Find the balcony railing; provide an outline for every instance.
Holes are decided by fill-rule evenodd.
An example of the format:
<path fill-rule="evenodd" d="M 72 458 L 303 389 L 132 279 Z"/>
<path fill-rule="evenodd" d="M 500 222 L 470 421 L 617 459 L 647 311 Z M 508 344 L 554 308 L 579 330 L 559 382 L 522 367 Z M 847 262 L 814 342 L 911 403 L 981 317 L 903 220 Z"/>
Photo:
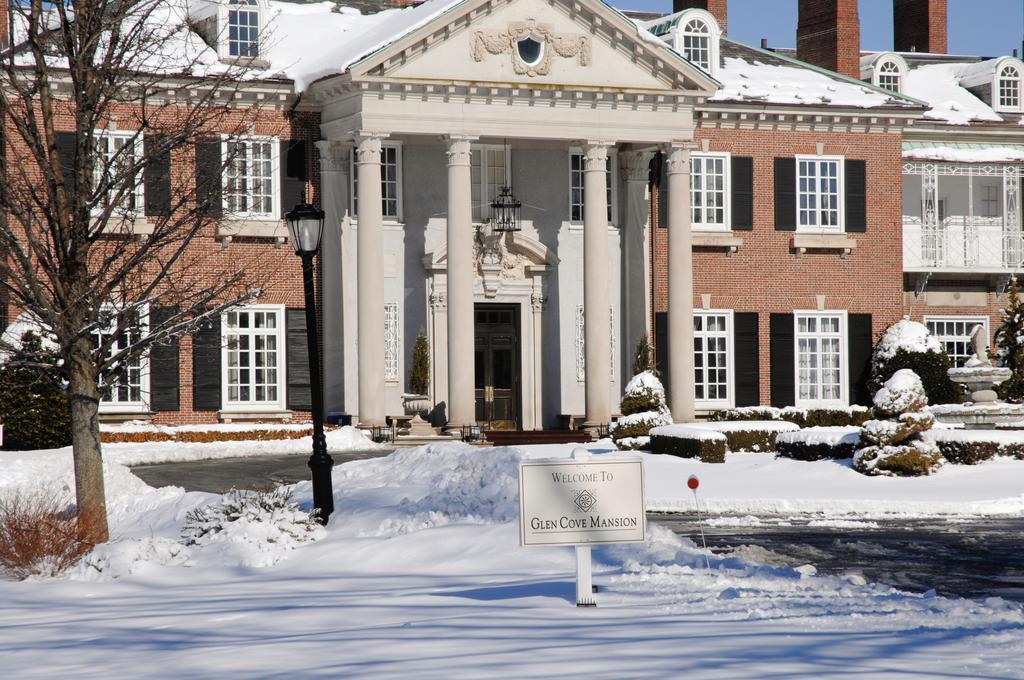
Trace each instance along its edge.
<path fill-rule="evenodd" d="M 1002 217 L 979 217 L 953 216 L 947 217 L 936 226 L 924 227 L 919 217 L 904 216 L 903 243 L 904 271 L 985 272 L 1006 272 L 1021 271 L 1024 258 L 1024 235 L 1020 230 L 1004 227 Z"/>

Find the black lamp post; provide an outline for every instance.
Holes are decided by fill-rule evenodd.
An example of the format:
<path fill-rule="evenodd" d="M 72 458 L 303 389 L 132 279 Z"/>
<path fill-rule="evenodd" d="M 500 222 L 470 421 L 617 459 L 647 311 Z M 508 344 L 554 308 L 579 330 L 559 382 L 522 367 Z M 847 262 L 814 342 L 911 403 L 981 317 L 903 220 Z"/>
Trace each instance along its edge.
<path fill-rule="evenodd" d="M 313 428 L 313 451 L 308 463 L 312 473 L 313 497 L 314 508 L 319 511 L 319 521 L 325 525 L 334 509 L 332 479 L 333 460 L 327 452 L 323 423 L 324 419 L 322 382 L 318 342 L 316 334 L 316 315 L 313 273 L 313 259 L 320 249 L 325 213 L 312 205 L 304 203 L 296 206 L 286 214 L 291 242 L 302 262 L 304 287 Z"/>

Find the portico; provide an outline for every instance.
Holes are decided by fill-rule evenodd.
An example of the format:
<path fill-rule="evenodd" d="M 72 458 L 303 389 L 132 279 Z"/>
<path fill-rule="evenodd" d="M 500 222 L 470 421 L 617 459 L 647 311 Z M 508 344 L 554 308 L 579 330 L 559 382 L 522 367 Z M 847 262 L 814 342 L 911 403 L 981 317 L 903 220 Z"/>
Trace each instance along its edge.
<path fill-rule="evenodd" d="M 553 426 L 559 413 L 585 412 L 588 427 L 607 426 L 618 399 L 634 343 L 649 327 L 644 247 L 648 227 L 647 166 L 656 151 L 668 153 L 671 294 L 673 318 L 670 404 L 677 419 L 692 419 L 692 270 L 690 259 L 687 143 L 693 138 L 693 105 L 712 91 L 715 82 L 660 43 L 644 40 L 631 22 L 598 1 L 472 0 L 458 5 L 372 54 L 362 55 L 343 73 L 317 81 L 311 90 L 322 106 L 322 203 L 327 214 L 324 253 L 324 334 L 328 409 L 356 413 L 361 425 L 379 425 L 400 407 L 396 402 L 404 386 L 403 361 L 419 328 L 426 330 L 431 344 L 433 403 L 441 405 L 450 428 L 477 423 L 480 354 L 475 344 L 475 305 L 502 303 L 518 308 L 517 385 L 522 401 L 516 424 L 527 430 Z M 498 186 L 510 185 L 523 203 L 522 232 L 495 232 L 489 228 L 489 205 Z"/>

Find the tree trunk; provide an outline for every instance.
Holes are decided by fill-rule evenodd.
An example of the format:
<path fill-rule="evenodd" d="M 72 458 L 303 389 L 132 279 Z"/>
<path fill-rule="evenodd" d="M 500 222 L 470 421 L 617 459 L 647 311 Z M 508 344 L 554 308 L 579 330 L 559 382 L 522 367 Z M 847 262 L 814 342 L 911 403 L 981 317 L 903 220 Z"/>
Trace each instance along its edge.
<path fill-rule="evenodd" d="M 70 353 L 69 372 L 72 439 L 79 535 L 84 542 L 93 545 L 106 542 L 109 537 L 107 519 L 98 414 L 99 398 L 95 368 L 92 361 L 92 349 L 88 339 L 79 339 L 72 347 Z"/>

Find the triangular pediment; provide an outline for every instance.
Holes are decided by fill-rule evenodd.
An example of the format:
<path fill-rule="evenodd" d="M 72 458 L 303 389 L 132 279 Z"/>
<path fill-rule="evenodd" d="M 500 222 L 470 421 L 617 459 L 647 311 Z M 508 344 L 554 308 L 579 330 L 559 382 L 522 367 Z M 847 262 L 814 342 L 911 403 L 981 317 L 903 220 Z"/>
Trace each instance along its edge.
<path fill-rule="evenodd" d="M 351 67 L 352 79 L 366 77 L 404 82 L 467 83 L 540 88 L 589 89 L 632 91 L 692 91 L 697 95 L 710 95 L 718 87 L 714 80 L 649 35 L 642 35 L 634 23 L 598 0 L 466 0 L 407 35 Z"/>

